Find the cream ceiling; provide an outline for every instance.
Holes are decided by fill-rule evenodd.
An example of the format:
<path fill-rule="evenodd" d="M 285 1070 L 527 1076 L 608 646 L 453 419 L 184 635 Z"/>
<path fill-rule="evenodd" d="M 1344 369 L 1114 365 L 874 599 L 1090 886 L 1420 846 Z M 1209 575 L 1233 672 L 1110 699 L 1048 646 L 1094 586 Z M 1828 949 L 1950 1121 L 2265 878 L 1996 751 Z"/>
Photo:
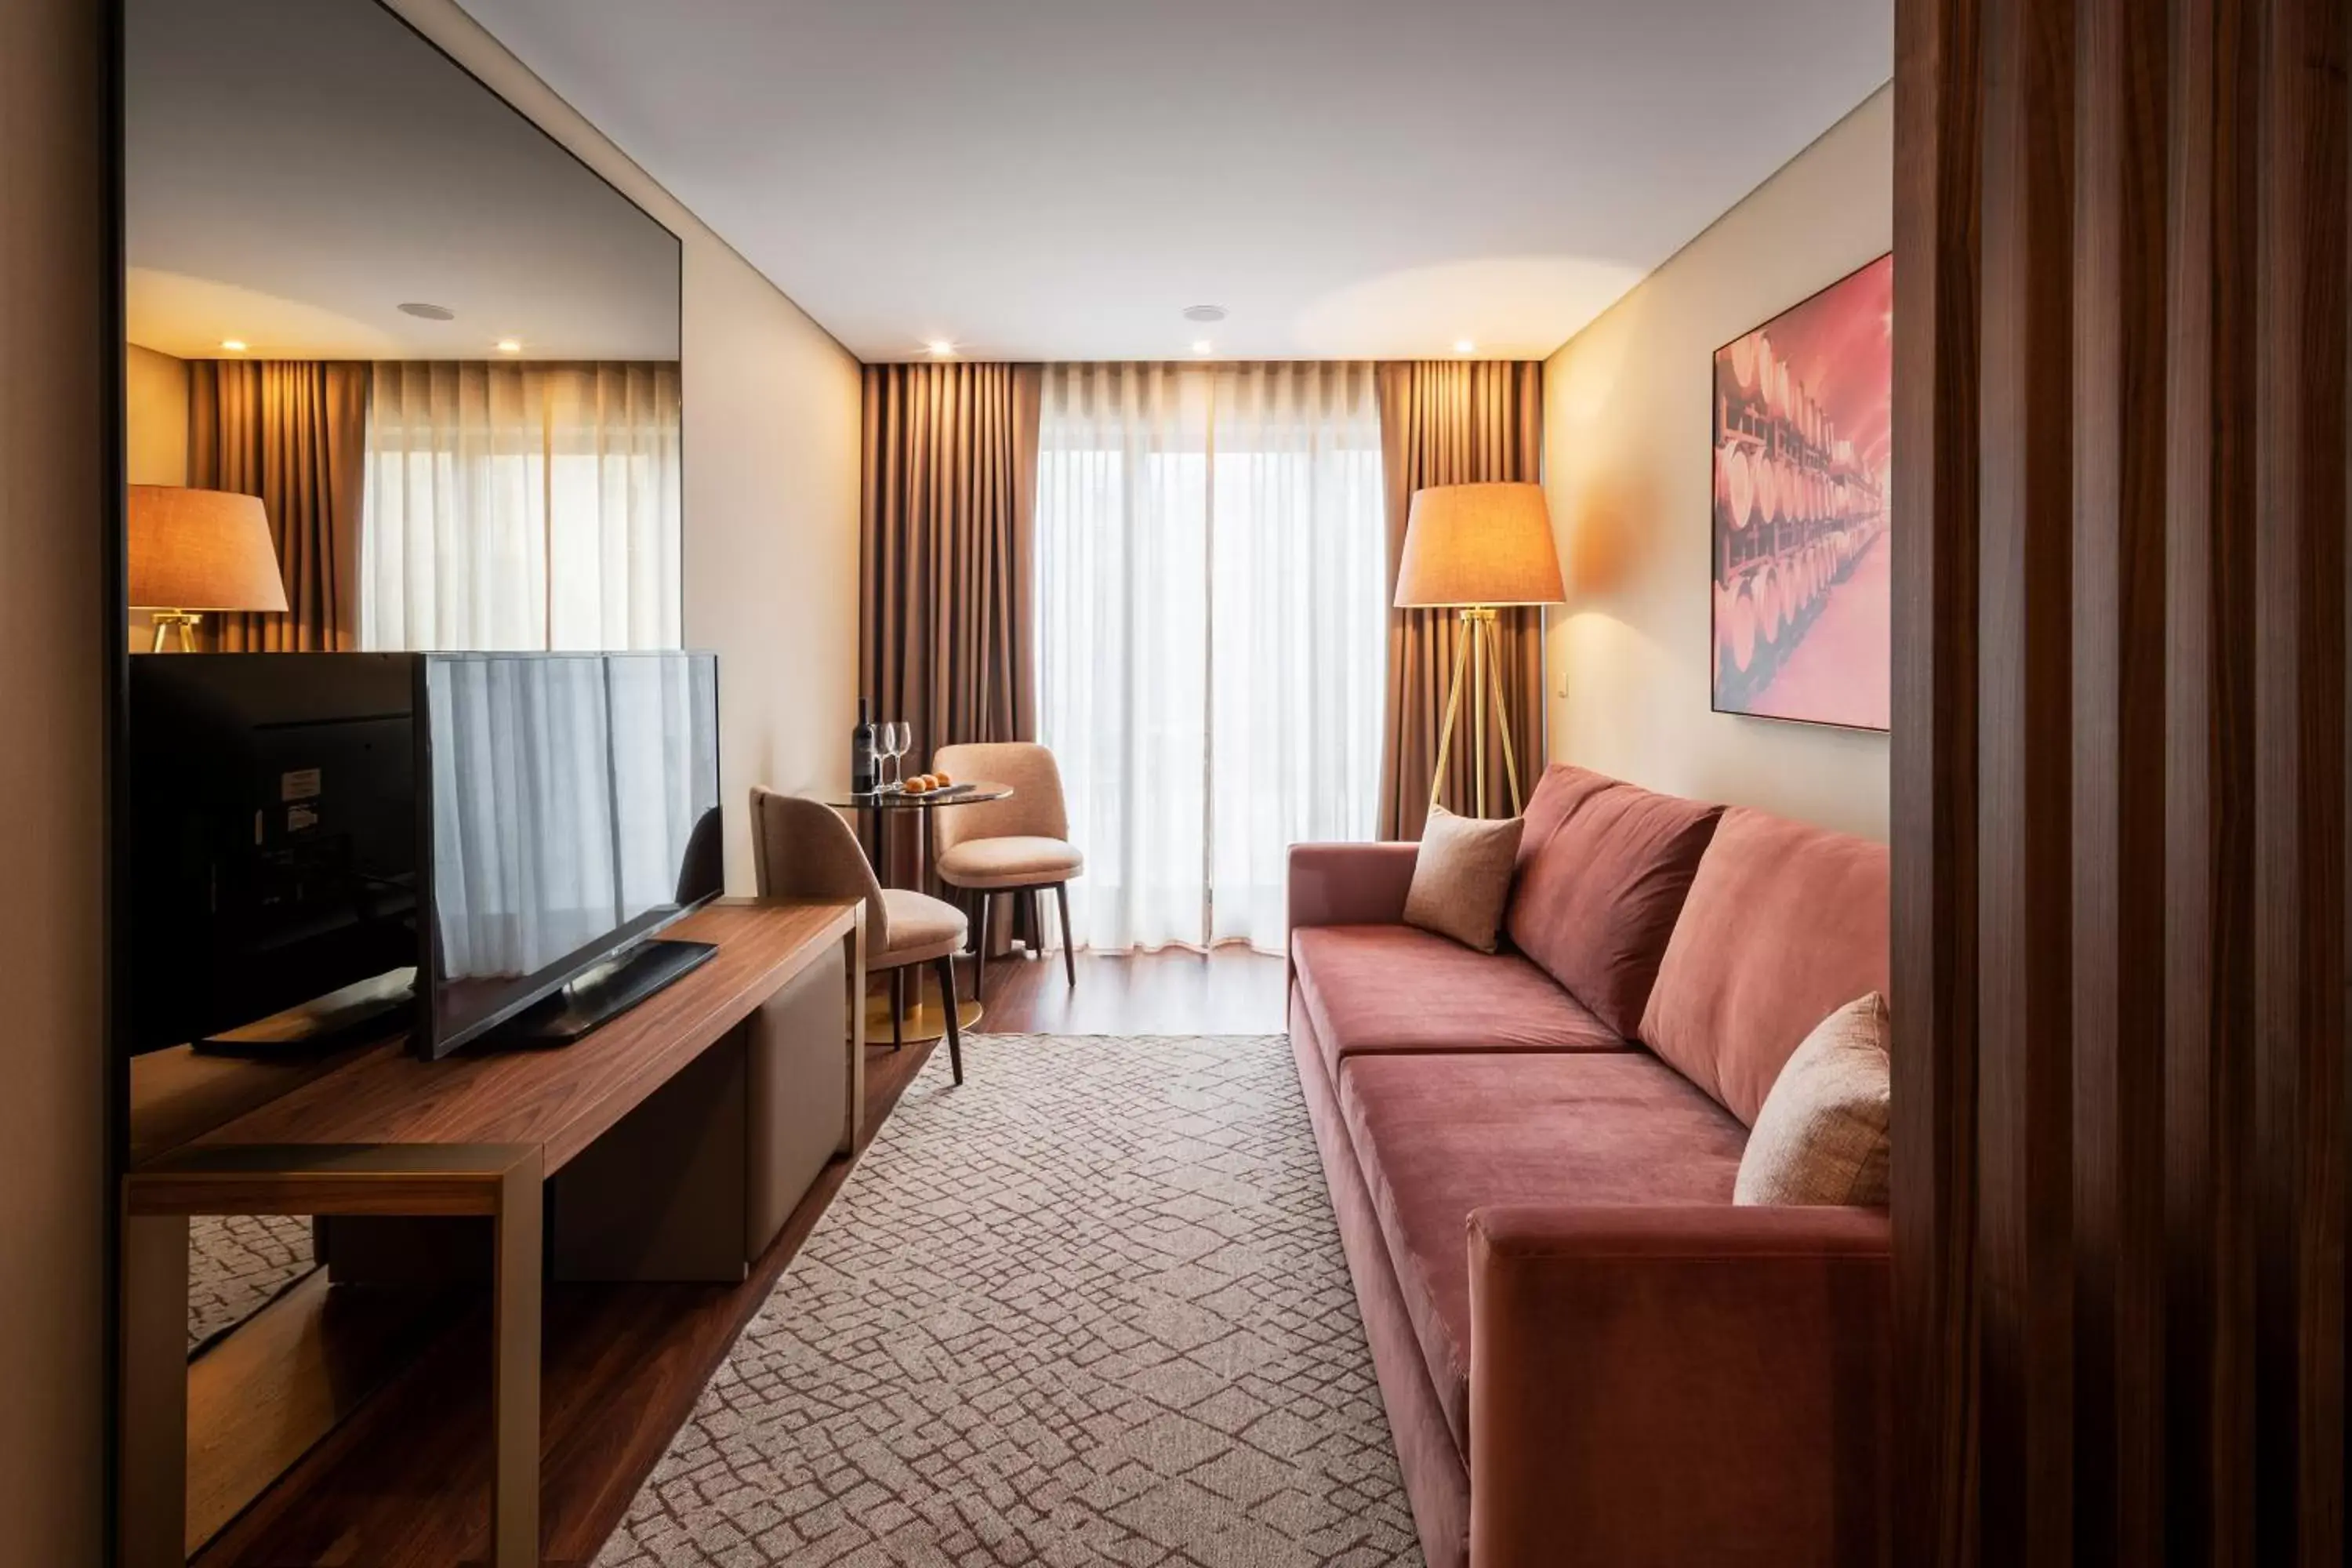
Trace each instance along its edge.
<path fill-rule="evenodd" d="M 521 342 L 526 358 L 675 359 L 678 355 L 679 249 L 675 238 L 402 23 L 371 0 L 127 0 L 125 20 L 127 330 L 131 342 L 184 357 L 220 356 L 224 340 L 243 341 L 254 357 L 485 358 L 501 338 Z M 455 320 L 431 322 L 400 312 L 404 301 L 443 305 Z"/>
<path fill-rule="evenodd" d="M 1221 355 L 1341 357 L 1444 353 L 1463 338 L 1496 355 L 1546 354 L 1882 84 L 1892 71 L 1890 0 L 464 0 L 481 22 L 851 349 L 866 359 L 914 357 L 934 338 L 978 357 L 1180 357 L 1204 336 Z M 1180 317 L 1196 302 L 1226 306 L 1230 319 L 1204 329 Z"/>

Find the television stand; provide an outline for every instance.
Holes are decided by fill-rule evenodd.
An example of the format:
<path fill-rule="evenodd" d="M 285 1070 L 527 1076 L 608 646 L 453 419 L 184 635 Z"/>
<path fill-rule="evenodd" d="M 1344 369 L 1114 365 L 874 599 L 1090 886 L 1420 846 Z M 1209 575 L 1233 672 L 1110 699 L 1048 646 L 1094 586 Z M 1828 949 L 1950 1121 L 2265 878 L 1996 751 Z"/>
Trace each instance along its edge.
<path fill-rule="evenodd" d="M 570 1046 L 716 957 L 719 948 L 711 942 L 651 938 L 584 971 L 565 986 L 492 1032 L 485 1042 L 488 1048 L 545 1048 Z"/>
<path fill-rule="evenodd" d="M 833 1155 L 858 1148 L 864 1092 L 864 910 L 858 902 L 719 900 L 673 928 L 703 953 L 670 954 L 669 988 L 564 1050 L 460 1051 L 435 1061 L 414 1056 L 403 1026 L 337 1057 L 254 1063 L 163 1050 L 131 1062 L 131 1166 L 122 1182 L 117 1521 L 125 1568 L 178 1568 L 230 1521 L 248 1516 L 299 1531 L 316 1510 L 364 1510 L 363 1489 L 336 1483 L 334 1468 L 387 1439 L 352 1403 L 342 1337 L 322 1330 L 331 1354 L 298 1400 L 231 1377 L 238 1363 L 214 1354 L 190 1367 L 186 1345 L 190 1215 L 294 1215 L 392 1226 L 421 1217 L 488 1230 L 467 1254 L 488 1263 L 488 1418 L 453 1416 L 454 1440 L 491 1476 L 487 1562 L 495 1568 L 540 1568 L 540 1461 L 561 1425 L 541 1426 L 541 1285 L 551 1276 L 571 1290 L 624 1290 L 650 1322 L 702 1310 L 713 1286 L 738 1286 Z M 440 1506 L 463 1508 L 464 1479 L 453 1464 Z M 569 1332 L 570 1311 L 544 1313 L 546 1330 Z M 348 1416 L 352 1449 L 327 1441 Z M 644 1290 L 663 1279 L 701 1289 Z M 191 1490 L 192 1455 L 205 1481 Z"/>

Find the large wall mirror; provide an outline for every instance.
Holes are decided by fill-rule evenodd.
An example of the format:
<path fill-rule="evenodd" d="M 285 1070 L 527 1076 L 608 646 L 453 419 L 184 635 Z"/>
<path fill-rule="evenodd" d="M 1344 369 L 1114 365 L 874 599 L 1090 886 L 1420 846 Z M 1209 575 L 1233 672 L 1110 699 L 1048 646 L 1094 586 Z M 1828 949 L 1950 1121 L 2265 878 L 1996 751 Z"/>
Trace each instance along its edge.
<path fill-rule="evenodd" d="M 681 646 L 680 249 L 677 238 L 375 0 L 122 0 L 125 596 L 120 658 L 127 661 L 418 650 L 656 649 Z M 378 1311 L 334 1305 L 337 1281 L 306 1216 L 196 1218 L 190 1223 L 184 1347 L 191 1380 L 184 1548 L 200 1561 L 237 1561 L 220 1532 L 332 1413 L 270 1411 L 277 1432 L 259 1430 L 226 1361 L 266 1368 L 268 1346 L 318 1345 L 322 1325 Z M 321 1072 L 321 1051 L 226 1050 L 131 1036 L 141 965 L 118 908 L 114 986 L 120 1161 L 133 1164 L 201 1138 Z M 131 705 L 114 765 L 120 826 L 146 755 Z M 291 798 L 271 832 L 336 831 L 334 816 Z M 339 1399 L 397 1366 L 363 1356 L 337 1367 Z M 362 1334 L 383 1351 L 407 1342 L 397 1304 Z M 134 900 L 150 885 L 117 837 L 118 883 Z M 160 1343 L 126 1294 L 126 1324 Z M 136 1456 L 124 1458 L 126 1493 L 142 1485 Z M 195 942 L 204 910 L 184 910 Z M 333 857 L 313 842 L 307 865 Z"/>
<path fill-rule="evenodd" d="M 373 0 L 127 0 L 125 79 L 127 429 L 133 609 L 204 617 L 167 625 L 165 645 L 258 650 L 677 647 L 680 635 L 679 248 L 671 235 Z M 260 571 L 235 547 L 236 510 L 201 498 L 227 492 L 258 498 L 275 560 Z M 272 574 L 281 580 L 286 609 L 265 605 Z"/>

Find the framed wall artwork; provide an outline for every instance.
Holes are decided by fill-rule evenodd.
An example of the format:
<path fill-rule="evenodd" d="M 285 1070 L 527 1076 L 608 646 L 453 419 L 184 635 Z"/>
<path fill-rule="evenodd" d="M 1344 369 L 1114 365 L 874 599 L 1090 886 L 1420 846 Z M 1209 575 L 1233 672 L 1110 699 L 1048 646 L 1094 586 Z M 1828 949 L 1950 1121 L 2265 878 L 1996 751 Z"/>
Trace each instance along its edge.
<path fill-rule="evenodd" d="M 1869 263 L 1717 351 L 1714 360 L 1712 706 L 1715 711 L 1876 731 L 1890 727 L 1891 581 L 1888 512 L 1893 261 L 1890 254 Z"/>

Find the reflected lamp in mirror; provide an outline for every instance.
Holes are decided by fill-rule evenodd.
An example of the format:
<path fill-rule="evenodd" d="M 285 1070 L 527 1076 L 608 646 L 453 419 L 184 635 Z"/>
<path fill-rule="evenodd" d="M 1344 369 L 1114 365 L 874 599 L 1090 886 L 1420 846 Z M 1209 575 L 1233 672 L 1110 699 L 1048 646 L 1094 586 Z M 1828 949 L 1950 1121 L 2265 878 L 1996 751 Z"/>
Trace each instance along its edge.
<path fill-rule="evenodd" d="M 1461 624 L 1431 786 L 1430 804 L 1437 805 L 1464 694 L 1465 668 L 1469 676 L 1477 816 L 1486 812 L 1484 722 L 1489 703 L 1498 723 L 1514 816 L 1522 808 L 1496 626 L 1497 606 L 1550 605 L 1565 600 L 1564 584 L 1543 489 L 1535 483 L 1477 483 L 1424 488 L 1412 496 L 1393 603 L 1397 608 L 1455 608 Z"/>
<path fill-rule="evenodd" d="M 176 628 L 179 651 L 194 650 L 193 630 L 206 612 L 284 612 L 289 607 L 261 499 L 246 494 L 167 486 L 134 485 L 128 488 L 128 595 L 130 607 L 152 612 L 154 627 L 153 653 L 165 651 L 168 631 Z"/>

